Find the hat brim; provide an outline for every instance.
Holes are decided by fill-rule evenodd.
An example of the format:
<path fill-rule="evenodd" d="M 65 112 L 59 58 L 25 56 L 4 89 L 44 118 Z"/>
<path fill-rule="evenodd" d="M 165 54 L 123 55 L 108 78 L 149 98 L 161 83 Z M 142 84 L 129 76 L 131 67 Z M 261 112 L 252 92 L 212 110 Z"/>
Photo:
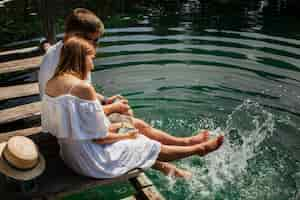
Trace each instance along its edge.
<path fill-rule="evenodd" d="M 40 152 L 39 155 L 39 161 L 36 167 L 27 171 L 24 171 L 16 169 L 12 167 L 4 160 L 2 156 L 2 152 L 6 144 L 6 142 L 2 142 L 4 143 L 0 143 L 0 172 L 7 176 L 15 179 L 18 180 L 26 181 L 31 180 L 37 177 L 42 174 L 42 173 L 45 169 L 45 164 L 46 166 L 45 160 L 42 154 Z"/>

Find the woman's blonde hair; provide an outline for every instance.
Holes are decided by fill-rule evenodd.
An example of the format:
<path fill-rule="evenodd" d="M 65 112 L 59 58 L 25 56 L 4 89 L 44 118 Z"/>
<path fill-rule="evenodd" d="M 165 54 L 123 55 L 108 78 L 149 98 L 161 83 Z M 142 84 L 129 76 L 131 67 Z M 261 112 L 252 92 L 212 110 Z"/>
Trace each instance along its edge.
<path fill-rule="evenodd" d="M 69 73 L 74 75 L 83 80 L 86 79 L 88 73 L 88 69 L 86 57 L 89 55 L 95 55 L 96 51 L 94 47 L 89 42 L 84 39 L 77 36 L 73 36 L 69 38 L 68 39 L 68 40 L 64 42 L 61 52 L 59 60 L 59 63 L 56 69 L 53 77 L 55 77 L 61 75 L 65 73 Z"/>

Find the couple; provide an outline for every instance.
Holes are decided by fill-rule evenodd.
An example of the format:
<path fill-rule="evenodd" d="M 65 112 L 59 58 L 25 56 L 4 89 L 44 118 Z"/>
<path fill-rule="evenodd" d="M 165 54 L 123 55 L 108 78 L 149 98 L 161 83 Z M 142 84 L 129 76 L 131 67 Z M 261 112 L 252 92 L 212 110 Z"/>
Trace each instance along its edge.
<path fill-rule="evenodd" d="M 57 137 L 60 147 L 60 155 L 67 165 L 79 174 L 96 178 L 110 178 L 120 176 L 135 168 L 147 169 L 151 167 L 158 170 L 167 175 L 172 175 L 185 178 L 191 178 L 191 173 L 178 167 L 168 162 L 194 155 L 203 156 L 219 148 L 223 142 L 223 135 L 213 139 L 209 139 L 209 131 L 204 131 L 194 136 L 182 138 L 173 136 L 152 127 L 144 121 L 134 117 L 127 100 L 122 97 L 116 96 L 106 98 L 96 92 L 94 88 L 90 83 L 90 74 L 93 69 L 93 59 L 96 54 L 96 45 L 98 38 L 104 33 L 104 27 L 100 19 L 88 9 L 77 8 L 66 18 L 64 39 L 48 49 L 40 68 L 39 77 L 40 92 L 42 97 L 42 123 L 43 131 L 48 132 Z M 124 133 L 117 132 L 125 124 L 120 120 L 109 120 L 108 115 L 118 114 L 121 119 L 130 119 L 130 124 L 134 129 Z M 115 102 L 118 97 L 122 99 Z"/>

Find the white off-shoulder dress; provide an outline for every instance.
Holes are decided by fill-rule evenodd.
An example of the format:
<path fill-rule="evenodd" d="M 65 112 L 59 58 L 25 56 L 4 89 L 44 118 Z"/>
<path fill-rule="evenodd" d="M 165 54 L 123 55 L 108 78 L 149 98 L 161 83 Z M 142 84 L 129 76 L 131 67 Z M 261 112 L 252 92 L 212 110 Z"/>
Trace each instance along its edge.
<path fill-rule="evenodd" d="M 60 154 L 62 158 L 68 166 L 78 173 L 87 176 L 97 178 L 110 178 L 122 175 L 131 170 L 137 168 L 146 169 L 152 166 L 156 160 L 160 151 L 161 144 L 140 134 L 136 139 L 131 139 L 123 140 L 110 144 L 98 144 L 92 141 L 95 139 L 105 137 L 108 133 L 108 127 L 110 123 L 104 113 L 102 106 L 98 100 L 93 101 L 84 99 L 68 94 L 56 97 L 51 97 L 44 93 L 42 104 L 42 127 L 44 132 L 48 132 L 57 137 L 60 147 Z"/>

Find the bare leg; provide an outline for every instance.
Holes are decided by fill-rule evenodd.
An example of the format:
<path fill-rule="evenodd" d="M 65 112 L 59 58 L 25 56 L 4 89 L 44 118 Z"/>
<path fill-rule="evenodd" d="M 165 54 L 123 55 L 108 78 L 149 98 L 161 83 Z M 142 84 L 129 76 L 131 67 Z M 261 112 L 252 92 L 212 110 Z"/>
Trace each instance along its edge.
<path fill-rule="evenodd" d="M 134 125 L 142 134 L 151 139 L 158 141 L 163 144 L 168 145 L 188 146 L 198 144 L 207 141 L 209 136 L 209 132 L 208 131 L 204 131 L 200 133 L 199 132 L 196 136 L 186 137 L 185 138 L 177 137 L 171 135 L 158 129 L 152 127 L 148 124 L 142 120 L 135 118 L 133 118 L 133 123 Z"/>
<path fill-rule="evenodd" d="M 177 160 L 197 154 L 197 155 L 204 156 L 209 153 L 216 150 L 222 145 L 224 138 L 224 136 L 220 136 L 214 139 L 210 139 L 209 141 L 199 144 L 190 146 L 177 146 L 163 145 L 161 146 L 161 150 L 158 159 L 159 161 L 163 161 L 165 162 Z"/>
<path fill-rule="evenodd" d="M 174 165 L 170 163 L 158 161 L 156 161 L 152 168 L 153 168 L 160 171 L 166 175 L 169 176 L 182 177 L 180 178 L 190 179 L 192 177 L 192 173 L 191 173 L 188 171 L 181 169 L 178 168 Z"/>

